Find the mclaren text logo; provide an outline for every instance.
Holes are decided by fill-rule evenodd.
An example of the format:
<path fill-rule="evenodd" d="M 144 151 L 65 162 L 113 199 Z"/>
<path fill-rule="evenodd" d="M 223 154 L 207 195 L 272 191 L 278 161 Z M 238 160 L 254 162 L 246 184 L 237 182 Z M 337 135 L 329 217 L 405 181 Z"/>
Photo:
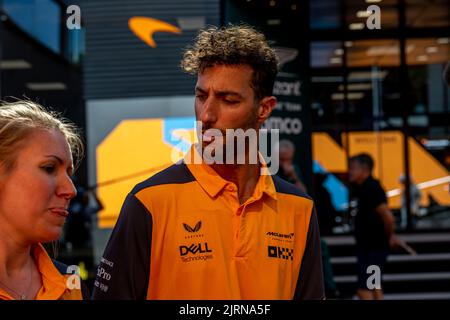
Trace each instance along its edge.
<path fill-rule="evenodd" d="M 188 246 L 182 245 L 179 247 L 180 253 L 181 258 L 183 262 L 186 262 L 202 260 L 205 261 L 213 258 L 212 251 L 208 246 L 207 242 L 203 243 L 192 244 Z"/>
<path fill-rule="evenodd" d="M 191 233 L 194 233 L 199 231 L 202 225 L 202 222 L 200 221 L 193 227 L 195 228 L 193 228 L 187 224 L 185 223 L 183 223 L 183 226 L 185 230 Z"/>
<path fill-rule="evenodd" d="M 293 252 L 294 250 L 293 249 L 275 246 L 268 246 L 268 256 L 271 258 L 278 258 L 286 260 L 293 260 L 293 256 L 294 256 Z"/>
<path fill-rule="evenodd" d="M 265 234 L 268 236 L 277 238 L 286 239 L 292 239 L 294 237 L 294 233 L 284 234 L 276 232 L 270 232 L 270 231 Z"/>

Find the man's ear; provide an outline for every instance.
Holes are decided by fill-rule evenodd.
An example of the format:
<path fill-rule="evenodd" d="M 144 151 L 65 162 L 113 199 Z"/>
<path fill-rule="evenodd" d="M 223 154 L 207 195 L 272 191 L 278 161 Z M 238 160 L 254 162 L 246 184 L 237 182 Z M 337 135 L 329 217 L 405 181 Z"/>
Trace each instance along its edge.
<path fill-rule="evenodd" d="M 272 96 L 267 96 L 269 97 L 264 97 L 259 103 L 257 114 L 257 118 L 259 123 L 262 123 L 269 117 L 277 102 L 277 101 L 276 97 Z"/>

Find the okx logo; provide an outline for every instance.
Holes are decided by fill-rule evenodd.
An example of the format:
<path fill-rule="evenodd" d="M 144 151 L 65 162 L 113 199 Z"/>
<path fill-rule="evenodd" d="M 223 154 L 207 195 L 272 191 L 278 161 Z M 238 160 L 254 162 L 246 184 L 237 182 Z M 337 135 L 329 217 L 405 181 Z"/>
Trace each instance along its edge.
<path fill-rule="evenodd" d="M 200 220 L 194 227 L 195 228 L 193 228 L 187 224 L 185 223 L 183 223 L 184 229 L 189 232 L 192 233 L 198 232 L 200 230 L 202 223 Z"/>
<path fill-rule="evenodd" d="M 208 243 L 204 242 L 206 243 L 190 244 L 192 245 L 188 246 L 183 245 L 179 247 L 181 256 L 185 256 L 189 254 L 190 253 L 194 255 L 195 255 L 199 253 L 210 253 L 213 251 L 208 248 Z"/>
<path fill-rule="evenodd" d="M 268 256 L 272 258 L 279 258 L 283 259 L 288 260 L 288 259 L 293 260 L 293 249 L 275 246 L 268 246 Z"/>

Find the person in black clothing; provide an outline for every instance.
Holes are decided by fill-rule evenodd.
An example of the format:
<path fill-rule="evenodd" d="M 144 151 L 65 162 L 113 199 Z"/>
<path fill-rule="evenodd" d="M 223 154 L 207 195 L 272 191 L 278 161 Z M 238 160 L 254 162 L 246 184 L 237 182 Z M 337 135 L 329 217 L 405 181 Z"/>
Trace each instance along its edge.
<path fill-rule="evenodd" d="M 443 76 L 444 80 L 449 87 L 450 87 L 450 61 L 449 61 L 446 66 L 444 70 Z"/>
<path fill-rule="evenodd" d="M 77 193 L 73 200 L 71 202 L 69 208 L 69 215 L 66 222 L 65 229 L 64 239 L 66 246 L 70 248 L 72 247 L 76 249 L 88 248 L 92 246 L 91 232 L 92 224 L 92 217 L 99 211 L 103 209 L 103 206 L 101 202 L 98 198 L 94 190 L 87 189 L 79 185 L 76 178 L 74 176 L 73 180 L 76 187 Z"/>
<path fill-rule="evenodd" d="M 324 185 L 328 175 L 327 173 L 314 173 L 314 193 L 315 207 L 318 217 L 320 232 L 320 236 L 327 236 L 332 235 L 332 230 L 334 226 L 334 222 L 337 215 L 337 212 L 333 205 L 331 196 L 329 192 Z"/>
<path fill-rule="evenodd" d="M 385 192 L 379 182 L 372 177 L 372 173 L 374 162 L 370 155 L 362 153 L 350 158 L 349 163 L 349 180 L 352 185 L 351 196 L 352 209 L 357 211 L 354 222 L 354 229 L 357 253 L 358 283 L 357 295 L 360 299 L 367 300 L 380 300 L 384 297 L 381 286 L 368 286 L 373 283 L 367 279 L 374 273 L 367 268 L 373 265 L 378 266 L 382 276 L 390 248 L 396 248 L 400 246 L 400 240 L 395 234 L 395 221 L 392 213 L 387 204 L 387 200 Z"/>
<path fill-rule="evenodd" d="M 332 203 L 331 195 L 330 194 L 324 185 L 325 181 L 328 177 L 328 173 L 314 173 L 314 194 L 315 208 L 318 218 L 321 239 L 322 265 L 323 269 L 325 290 L 327 299 L 334 299 L 340 296 L 336 283 L 334 280 L 332 265 L 330 259 L 330 255 L 327 243 L 323 237 L 328 236 L 333 234 L 332 230 L 334 225 L 334 220 L 337 214 L 337 213 Z"/>

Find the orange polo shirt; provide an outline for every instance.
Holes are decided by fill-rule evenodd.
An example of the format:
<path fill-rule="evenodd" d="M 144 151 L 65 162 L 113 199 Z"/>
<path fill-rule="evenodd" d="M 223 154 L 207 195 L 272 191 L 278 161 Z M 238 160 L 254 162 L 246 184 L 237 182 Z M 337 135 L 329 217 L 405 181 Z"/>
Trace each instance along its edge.
<path fill-rule="evenodd" d="M 35 298 L 35 300 L 82 300 L 81 290 L 76 289 L 72 290 L 67 288 L 67 280 L 70 275 L 63 275 L 58 271 L 49 255 L 41 244 L 37 244 L 32 247 L 32 254 L 37 267 L 41 275 L 42 282 L 42 286 Z M 15 300 L 9 294 L 0 288 L 0 300 Z"/>
<path fill-rule="evenodd" d="M 293 185 L 275 176 L 260 175 L 252 196 L 243 203 L 239 203 L 236 185 L 223 179 L 207 164 L 190 164 L 183 160 L 136 186 L 127 197 L 98 268 L 93 295 L 93 299 L 256 299 L 324 299 L 319 234 L 312 200 Z"/>

